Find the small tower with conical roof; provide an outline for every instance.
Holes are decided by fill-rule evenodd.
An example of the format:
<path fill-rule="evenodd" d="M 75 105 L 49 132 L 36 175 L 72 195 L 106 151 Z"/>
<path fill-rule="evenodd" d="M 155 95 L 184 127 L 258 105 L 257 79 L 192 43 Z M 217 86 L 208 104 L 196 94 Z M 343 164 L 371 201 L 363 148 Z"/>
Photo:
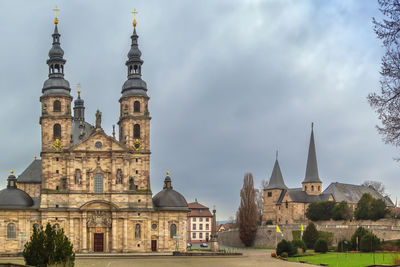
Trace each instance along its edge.
<path fill-rule="evenodd" d="M 55 26 L 53 36 L 52 34 L 53 41 L 52 46 L 49 52 L 49 58 L 47 61 L 49 68 L 49 73 L 48 78 L 44 83 L 40 100 L 42 104 L 42 114 L 40 118 L 40 122 L 42 130 L 42 153 L 53 152 L 57 152 L 70 147 L 72 127 L 72 123 L 71 106 L 72 98 L 70 94 L 70 86 L 68 81 L 64 79 L 64 68 L 66 61 L 63 57 L 64 52 L 60 45 L 60 35 L 58 31 L 58 19 L 56 14 L 54 21 Z"/>
<path fill-rule="evenodd" d="M 136 32 L 136 20 L 134 16 L 133 24 L 133 33 L 131 37 L 132 42 L 130 50 L 128 53 L 128 60 L 126 61 L 127 71 L 127 79 L 122 88 L 120 101 L 120 118 L 118 123 L 119 127 L 119 141 L 135 152 L 141 154 L 146 153 L 150 153 L 150 140 L 149 136 L 150 128 L 150 118 L 148 110 L 148 102 L 149 98 L 147 94 L 147 85 L 142 79 L 142 68 L 143 60 L 141 60 L 141 52 L 138 46 L 138 36 Z M 134 15 L 137 13 L 135 9 Z"/>
<path fill-rule="evenodd" d="M 310 141 L 308 155 L 306 170 L 304 181 L 302 183 L 302 190 L 308 194 L 311 195 L 320 195 L 322 191 L 322 182 L 319 177 L 316 153 L 313 128 L 313 122 L 312 124 L 311 134 Z"/>
<path fill-rule="evenodd" d="M 281 195 L 283 190 L 287 190 L 289 188 L 285 184 L 281 171 L 277 156 L 275 162 L 271 176 L 269 180 L 268 186 L 264 188 L 264 201 L 263 216 L 262 220 L 264 224 L 267 221 L 277 222 L 277 209 L 280 208 L 276 205 Z"/>
<path fill-rule="evenodd" d="M 74 120 L 79 121 L 85 121 L 85 111 L 84 100 L 80 98 L 82 97 L 80 95 L 81 91 L 79 87 L 78 91 L 78 96 L 76 100 L 74 102 L 74 109 L 73 107 L 74 113 Z M 80 87 L 80 85 L 78 86 Z"/>

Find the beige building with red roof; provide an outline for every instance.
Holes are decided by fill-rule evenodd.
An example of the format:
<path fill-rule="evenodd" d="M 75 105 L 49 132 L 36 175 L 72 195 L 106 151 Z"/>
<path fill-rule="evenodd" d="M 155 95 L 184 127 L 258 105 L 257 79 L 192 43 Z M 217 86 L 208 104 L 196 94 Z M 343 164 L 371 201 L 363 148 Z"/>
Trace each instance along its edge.
<path fill-rule="evenodd" d="M 198 243 L 207 242 L 211 239 L 212 222 L 213 218 L 212 214 L 209 209 L 209 208 L 197 202 L 196 198 L 195 202 L 189 203 L 188 207 L 190 211 L 188 218 L 188 222 L 187 241 L 190 243 Z"/>

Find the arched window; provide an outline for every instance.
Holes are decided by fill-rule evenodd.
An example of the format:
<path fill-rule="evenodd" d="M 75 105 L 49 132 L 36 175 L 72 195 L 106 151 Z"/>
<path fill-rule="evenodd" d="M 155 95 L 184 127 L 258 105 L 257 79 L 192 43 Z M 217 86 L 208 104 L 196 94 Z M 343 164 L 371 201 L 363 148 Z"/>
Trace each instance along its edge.
<path fill-rule="evenodd" d="M 140 239 L 141 237 L 141 228 L 140 224 L 136 224 L 135 231 L 135 239 Z"/>
<path fill-rule="evenodd" d="M 56 112 L 61 112 L 61 102 L 59 100 L 55 100 L 53 103 L 53 111 Z"/>
<path fill-rule="evenodd" d="M 140 102 L 139 101 L 135 101 L 134 104 L 134 112 L 140 112 Z"/>
<path fill-rule="evenodd" d="M 321 190 L 319 185 L 318 187 L 318 191 L 320 191 Z"/>
<path fill-rule="evenodd" d="M 311 185 L 311 191 L 314 191 L 314 185 Z"/>
<path fill-rule="evenodd" d="M 174 238 L 174 237 L 176 234 L 177 228 L 176 230 L 176 225 L 175 224 L 171 224 L 170 229 L 170 238 Z"/>
<path fill-rule="evenodd" d="M 94 193 L 103 193 L 103 175 L 101 174 L 96 174 L 94 178 Z"/>
<path fill-rule="evenodd" d="M 135 124 L 134 127 L 134 137 L 135 139 L 139 139 L 140 137 L 140 126 L 139 124 Z"/>
<path fill-rule="evenodd" d="M 53 127 L 53 139 L 59 139 L 60 141 L 61 137 L 61 125 L 59 124 L 55 124 Z"/>
<path fill-rule="evenodd" d="M 75 184 L 82 184 L 82 178 L 81 171 L 80 169 L 76 169 L 75 172 Z"/>
<path fill-rule="evenodd" d="M 7 226 L 7 238 L 13 239 L 16 238 L 16 227 L 14 223 L 9 223 Z"/>

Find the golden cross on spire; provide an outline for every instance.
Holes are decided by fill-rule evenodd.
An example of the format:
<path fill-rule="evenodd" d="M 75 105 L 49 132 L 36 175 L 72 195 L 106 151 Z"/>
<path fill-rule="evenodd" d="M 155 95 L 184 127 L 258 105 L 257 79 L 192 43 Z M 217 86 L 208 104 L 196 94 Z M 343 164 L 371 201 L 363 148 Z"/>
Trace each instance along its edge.
<path fill-rule="evenodd" d="M 135 8 L 133 12 L 130 12 L 134 14 L 133 26 L 136 27 L 136 23 L 137 25 L 135 17 L 138 12 L 136 10 Z"/>
<path fill-rule="evenodd" d="M 55 14 L 54 24 L 58 24 L 57 12 L 61 10 L 60 9 L 59 10 L 57 6 L 52 10 L 56 13 Z"/>

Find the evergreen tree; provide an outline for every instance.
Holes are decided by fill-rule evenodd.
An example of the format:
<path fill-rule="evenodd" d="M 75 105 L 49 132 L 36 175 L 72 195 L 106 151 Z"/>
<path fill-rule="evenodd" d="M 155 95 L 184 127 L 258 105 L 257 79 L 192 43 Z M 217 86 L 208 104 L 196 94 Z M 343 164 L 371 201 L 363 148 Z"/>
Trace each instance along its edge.
<path fill-rule="evenodd" d="M 306 228 L 306 229 L 303 234 L 303 240 L 306 244 L 308 249 L 313 249 L 316 241 L 319 237 L 319 235 L 314 223 L 310 222 Z"/>
<path fill-rule="evenodd" d="M 23 254 L 26 264 L 34 266 L 43 267 L 54 264 L 67 264 L 67 266 L 74 266 L 75 254 L 73 250 L 73 246 L 65 235 L 63 229 L 56 230 L 55 226 L 51 226 L 49 222 L 44 230 L 42 225 L 40 228 L 33 228 L 33 233 L 31 237 L 29 242 L 26 243 L 23 252 Z"/>
<path fill-rule="evenodd" d="M 240 206 L 237 213 L 237 218 L 239 229 L 239 236 L 241 240 L 245 246 L 251 246 L 254 240 L 256 235 L 258 215 L 257 207 L 256 202 L 256 192 L 254 188 L 253 177 L 251 173 L 247 173 L 244 177 L 243 187 L 240 192 L 241 199 Z"/>
<path fill-rule="evenodd" d="M 369 231 L 362 227 L 359 227 L 355 232 L 352 237 L 351 240 L 351 245 L 353 250 L 359 250 L 360 248 L 360 242 L 363 236 L 369 233 Z"/>
<path fill-rule="evenodd" d="M 384 217 L 389 212 L 384 201 L 381 199 L 377 199 L 373 198 L 370 194 L 367 193 L 362 196 L 357 204 L 357 206 L 355 210 L 355 218 L 358 220 L 378 220 Z"/>
<path fill-rule="evenodd" d="M 352 212 L 346 201 L 342 201 L 342 202 L 336 204 L 332 211 L 332 219 L 337 220 L 350 220 L 352 217 Z"/>

